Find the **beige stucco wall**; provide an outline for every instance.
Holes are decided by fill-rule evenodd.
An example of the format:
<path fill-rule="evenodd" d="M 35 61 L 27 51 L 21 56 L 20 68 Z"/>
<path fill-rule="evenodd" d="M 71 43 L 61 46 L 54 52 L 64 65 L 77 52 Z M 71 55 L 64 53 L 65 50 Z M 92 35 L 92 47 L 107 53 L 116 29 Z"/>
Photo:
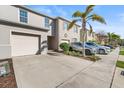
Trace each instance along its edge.
<path fill-rule="evenodd" d="M 95 32 L 91 33 L 89 32 L 91 31 L 86 31 L 88 32 L 84 35 L 86 35 L 85 40 L 86 41 L 96 41 L 96 36 Z M 83 33 L 81 29 L 80 32 L 80 40 L 83 41 L 83 35 L 84 31 Z"/>
<path fill-rule="evenodd" d="M 29 34 L 40 35 L 41 37 L 41 43 L 45 41 L 46 43 L 41 44 L 41 47 L 46 46 L 47 46 L 47 32 L 40 31 L 28 29 L 25 28 L 15 27 L 3 25 L 0 25 L 0 52 L 1 50 L 0 55 L 0 59 L 8 58 L 12 57 L 11 48 L 11 40 L 12 32 L 26 33 Z M 47 52 L 47 47 L 45 48 L 44 49 L 41 53 L 42 54 L 46 54 Z"/>
<path fill-rule="evenodd" d="M 14 6 L 4 5 L 0 5 L 0 19 L 3 19 L 11 21 L 18 22 L 18 8 L 12 7 Z"/>
<path fill-rule="evenodd" d="M 14 27 L 0 24 L 0 52 L 1 50 L 0 55 L 0 59 L 8 58 L 11 57 L 11 35 L 12 37 L 11 33 L 12 31 L 15 32 L 26 33 L 40 35 L 41 37 L 41 43 L 44 41 L 46 42 L 40 45 L 42 46 L 40 47 L 45 46 L 47 46 L 47 36 L 52 36 L 53 34 L 52 35 L 53 30 L 52 32 L 53 28 L 52 30 L 52 24 L 54 20 L 51 18 L 49 18 L 49 25 L 50 23 L 49 31 L 41 31 L 29 29 L 17 27 L 16 26 Z M 5 20 L 12 22 L 14 22 L 22 24 L 30 25 L 36 27 L 45 28 L 45 16 L 44 16 L 37 14 L 34 13 L 30 11 L 25 10 L 28 12 L 28 23 L 24 23 L 20 22 L 19 16 L 20 18 L 19 11 L 20 8 L 14 6 L 4 5 L 0 5 L 0 19 Z M 42 52 L 42 54 L 46 54 L 47 52 L 47 47 L 45 47 L 45 48 Z"/>
<path fill-rule="evenodd" d="M 90 33 L 90 31 L 87 31 L 87 38 L 86 36 L 87 39 L 85 40 L 90 41 L 95 41 L 95 33 L 93 32 L 94 33 Z"/>
<path fill-rule="evenodd" d="M 69 42 L 72 42 L 72 38 L 77 38 L 78 43 L 80 40 L 80 27 L 78 27 L 78 33 L 74 32 L 73 29 L 73 28 L 68 31 L 64 31 L 63 26 L 64 22 L 67 22 L 68 24 L 70 23 L 66 21 L 61 19 L 58 19 L 58 47 L 61 43 L 61 40 L 64 39 L 69 40 Z M 65 37 L 65 33 L 67 36 L 68 37 Z"/>
<path fill-rule="evenodd" d="M 4 5 L 0 5 L 0 19 L 5 20 L 6 20 L 19 23 L 26 24 L 33 26 L 44 28 L 45 28 L 45 17 L 43 16 L 41 16 L 37 14 L 33 13 L 29 11 L 27 11 L 28 13 L 28 23 L 24 23 L 20 22 L 19 16 L 20 17 L 19 13 L 19 9 L 20 9 L 22 8 L 13 7 L 15 6 Z M 52 29 L 51 24 L 53 21 L 53 19 L 49 18 L 50 22 L 50 26 L 48 34 L 50 37 L 52 34 Z"/>
<path fill-rule="evenodd" d="M 7 28 L 2 29 L 4 28 L 0 25 L 0 59 L 9 58 L 10 58 L 11 54 L 11 50 L 10 41 L 10 35 L 11 35 L 10 31 L 7 30 Z M 5 30 L 6 30 L 6 31 L 5 32 Z"/>

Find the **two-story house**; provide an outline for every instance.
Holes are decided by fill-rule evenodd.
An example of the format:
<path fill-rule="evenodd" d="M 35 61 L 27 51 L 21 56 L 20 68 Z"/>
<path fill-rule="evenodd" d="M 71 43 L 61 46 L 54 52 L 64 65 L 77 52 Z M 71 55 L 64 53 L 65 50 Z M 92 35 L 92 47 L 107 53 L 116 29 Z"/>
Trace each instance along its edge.
<path fill-rule="evenodd" d="M 62 42 L 70 42 L 79 41 L 80 39 L 80 34 L 79 32 L 80 26 L 76 25 L 70 30 L 72 31 L 67 31 L 67 28 L 70 21 L 63 18 L 59 17 L 54 18 L 47 15 L 42 14 L 35 11 L 26 7 L 26 6 L 15 5 L 11 6 L 6 5 L 2 5 L 1 7 L 0 5 L 0 59 L 3 59 L 10 58 L 14 56 L 19 56 L 37 54 L 46 54 L 48 49 L 59 50 L 59 44 Z"/>
<path fill-rule="evenodd" d="M 52 43 L 51 45 L 54 46 L 53 49 L 54 50 L 61 50 L 59 46 L 60 44 L 64 42 L 69 43 L 78 41 L 79 43 L 80 39 L 80 26 L 76 24 L 69 30 L 68 31 L 68 26 L 71 21 L 68 20 L 64 18 L 60 17 L 56 17 L 55 20 L 56 20 L 55 24 L 56 22 L 56 28 L 55 33 L 52 37 L 54 38 L 49 40 L 51 41 L 52 40 L 51 44 Z"/>
<path fill-rule="evenodd" d="M 85 41 L 96 41 L 96 37 L 97 39 L 96 34 L 95 32 L 90 32 L 87 28 L 87 31 L 85 33 Z M 83 41 L 84 37 L 84 31 L 80 30 L 80 41 Z"/>

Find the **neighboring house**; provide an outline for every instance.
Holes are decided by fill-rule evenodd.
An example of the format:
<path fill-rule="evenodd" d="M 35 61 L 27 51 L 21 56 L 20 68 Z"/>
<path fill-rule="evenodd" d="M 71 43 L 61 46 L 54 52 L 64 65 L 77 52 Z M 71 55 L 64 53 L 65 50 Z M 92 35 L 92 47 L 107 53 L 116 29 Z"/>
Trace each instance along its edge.
<path fill-rule="evenodd" d="M 96 33 L 94 32 L 90 33 L 90 32 L 87 28 L 86 34 L 85 32 L 86 37 L 85 35 L 85 41 L 95 41 L 96 39 Z M 81 29 L 80 31 L 80 41 L 83 41 L 83 37 L 84 33 Z"/>
<path fill-rule="evenodd" d="M 57 26 L 56 24 L 57 27 L 56 32 L 56 36 L 57 40 L 56 38 L 57 44 L 56 43 L 57 47 L 57 50 L 60 50 L 59 45 L 64 42 L 68 43 L 75 42 L 79 42 L 80 40 L 80 26 L 75 24 L 72 28 L 72 30 L 71 28 L 68 32 L 68 26 L 70 22 L 69 20 L 68 22 L 68 20 L 61 17 L 57 17 L 56 20 Z"/>
<path fill-rule="evenodd" d="M 96 40 L 99 44 L 103 44 L 103 45 L 108 43 L 108 36 L 103 34 L 97 33 L 96 36 Z"/>
<path fill-rule="evenodd" d="M 1 7 L 0 5 L 0 59 L 4 59 L 13 57 L 14 56 L 30 55 L 35 54 L 46 54 L 48 49 L 59 50 L 59 44 L 62 42 L 68 42 L 79 41 L 80 37 L 79 32 L 79 28 L 81 28 L 77 25 L 76 24 L 73 30 L 74 31 L 67 31 L 67 25 L 69 22 L 69 21 L 64 19 L 64 18 L 59 17 L 55 18 L 42 14 L 39 13 L 28 8 L 24 6 L 16 5 L 10 6 L 6 5 L 2 5 Z"/>

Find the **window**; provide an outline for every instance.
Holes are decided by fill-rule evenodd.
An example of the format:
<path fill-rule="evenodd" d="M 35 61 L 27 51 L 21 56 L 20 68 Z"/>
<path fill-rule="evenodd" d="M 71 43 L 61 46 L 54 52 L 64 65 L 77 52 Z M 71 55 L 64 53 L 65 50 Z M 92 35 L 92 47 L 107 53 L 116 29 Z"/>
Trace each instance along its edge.
<path fill-rule="evenodd" d="M 49 18 L 45 17 L 45 27 L 48 28 L 49 28 Z"/>
<path fill-rule="evenodd" d="M 64 22 L 63 27 L 64 30 L 67 30 L 68 28 L 68 23 Z"/>
<path fill-rule="evenodd" d="M 23 10 L 20 10 L 20 22 L 22 22 L 27 23 L 28 21 L 28 16 L 27 11 Z"/>
<path fill-rule="evenodd" d="M 78 33 L 78 28 L 79 27 L 75 26 L 74 25 L 73 30 L 75 33 Z"/>
<path fill-rule="evenodd" d="M 72 42 L 77 42 L 77 38 L 72 38 Z"/>
<path fill-rule="evenodd" d="M 76 33 L 78 33 L 78 27 L 76 25 Z"/>

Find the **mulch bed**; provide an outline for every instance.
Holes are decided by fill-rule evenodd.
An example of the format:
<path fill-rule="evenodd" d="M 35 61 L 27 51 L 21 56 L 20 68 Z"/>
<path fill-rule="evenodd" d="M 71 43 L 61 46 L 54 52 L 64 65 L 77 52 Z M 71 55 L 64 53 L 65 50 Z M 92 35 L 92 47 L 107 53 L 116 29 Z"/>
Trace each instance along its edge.
<path fill-rule="evenodd" d="M 0 88 L 17 88 L 17 85 L 14 73 L 13 66 L 11 58 L 8 62 L 10 66 L 10 73 L 8 75 L 0 77 Z"/>

